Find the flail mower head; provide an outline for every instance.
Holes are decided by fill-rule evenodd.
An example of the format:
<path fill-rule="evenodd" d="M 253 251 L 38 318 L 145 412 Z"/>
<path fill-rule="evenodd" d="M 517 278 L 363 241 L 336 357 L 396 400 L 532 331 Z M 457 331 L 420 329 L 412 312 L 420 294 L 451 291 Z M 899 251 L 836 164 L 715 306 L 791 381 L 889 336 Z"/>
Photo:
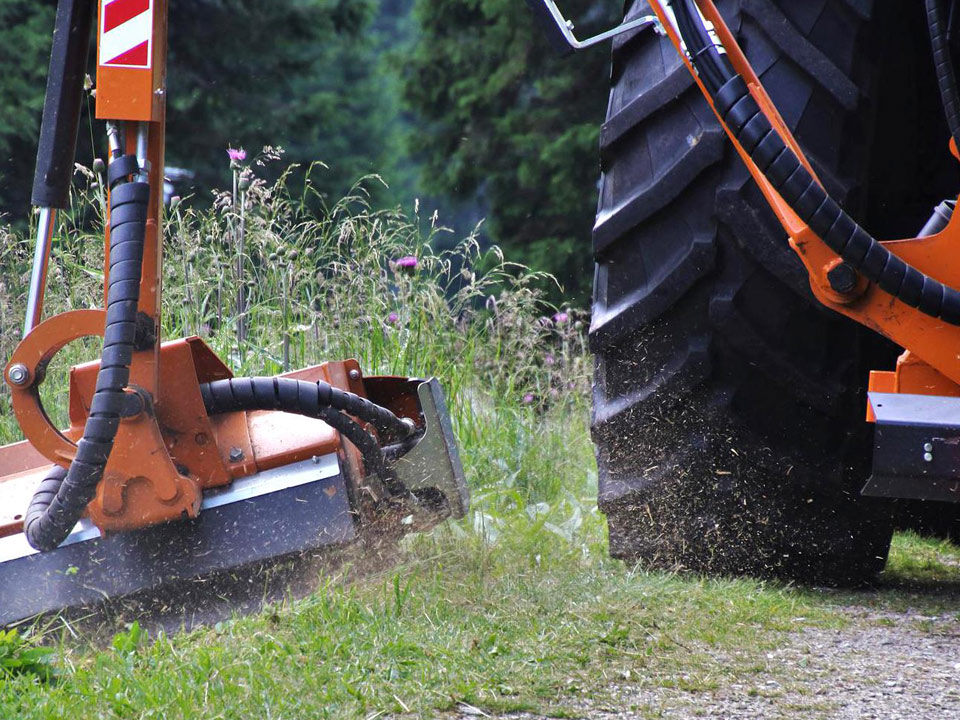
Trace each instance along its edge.
<path fill-rule="evenodd" d="M 97 117 L 107 123 L 110 153 L 104 309 L 68 311 L 41 322 L 44 287 L 57 210 L 66 204 L 73 163 L 94 4 L 91 0 L 60 0 L 32 199 L 41 210 L 24 336 L 5 369 L 14 411 L 27 441 L 0 448 L 0 628 L 42 614 L 145 593 L 179 593 L 188 584 L 325 547 L 351 543 L 363 529 L 384 522 L 422 528 L 465 513 L 470 499 L 439 382 L 393 377 L 365 377 L 356 361 L 333 362 L 275 377 L 237 378 L 198 337 L 160 343 L 161 207 L 164 158 L 166 0 L 102 0 L 98 15 Z M 55 428 L 44 410 L 38 390 L 52 357 L 69 342 L 85 336 L 103 336 L 101 360 L 71 369 L 68 429 Z"/>

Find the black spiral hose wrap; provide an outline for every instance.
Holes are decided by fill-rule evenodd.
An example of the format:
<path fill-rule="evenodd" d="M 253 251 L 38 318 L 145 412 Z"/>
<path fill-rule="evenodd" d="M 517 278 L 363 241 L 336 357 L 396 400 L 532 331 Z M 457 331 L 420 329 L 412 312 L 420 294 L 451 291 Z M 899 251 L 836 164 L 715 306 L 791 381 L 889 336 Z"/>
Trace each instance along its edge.
<path fill-rule="evenodd" d="M 206 411 L 209 415 L 246 410 L 266 410 L 287 412 L 322 420 L 346 437 L 361 453 L 368 470 L 380 477 L 390 495 L 408 498 L 409 493 L 386 460 L 377 439 L 347 415 L 352 415 L 372 424 L 379 432 L 405 438 L 411 433 L 412 426 L 387 409 L 354 394 L 337 389 L 324 382 L 309 382 L 289 378 L 269 377 L 254 377 L 223 380 L 201 384 L 200 389 Z"/>
<path fill-rule="evenodd" d="M 960 292 L 930 277 L 893 254 L 852 219 L 826 192 L 801 163 L 796 154 L 787 146 L 756 103 L 741 76 L 717 61 L 715 54 L 703 52 L 702 35 L 695 33 L 683 36 L 695 68 L 703 75 L 723 78 L 722 84 L 712 95 L 716 110 L 756 166 L 804 223 L 847 263 L 890 295 L 930 316 L 952 325 L 960 325 Z M 674 5 L 679 27 L 700 23 L 699 17 L 693 17 L 686 3 L 693 4 L 693 0 L 682 0 Z M 698 64 L 710 65 L 709 72 L 702 72 Z"/>
<path fill-rule="evenodd" d="M 139 295 L 150 188 L 148 182 L 128 182 L 128 177 L 140 172 L 136 156 L 128 155 L 115 158 L 110 165 L 108 173 L 110 188 L 110 259 L 104 339 L 95 392 L 76 455 L 68 470 L 57 467 L 42 481 L 25 514 L 24 531 L 30 546 L 42 551 L 54 550 L 69 534 L 94 496 L 111 452 L 118 428 L 135 340 Z"/>

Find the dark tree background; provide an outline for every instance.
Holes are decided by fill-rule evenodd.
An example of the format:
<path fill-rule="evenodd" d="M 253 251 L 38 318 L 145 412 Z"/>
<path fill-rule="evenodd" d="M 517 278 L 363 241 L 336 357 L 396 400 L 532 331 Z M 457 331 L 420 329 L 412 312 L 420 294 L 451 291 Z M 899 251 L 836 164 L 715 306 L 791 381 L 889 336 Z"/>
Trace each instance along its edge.
<path fill-rule="evenodd" d="M 242 145 L 253 154 L 263 145 L 284 146 L 288 162 L 324 161 L 330 168 L 314 179 L 319 189 L 336 197 L 363 174 L 380 173 L 391 186 L 376 201 L 411 205 L 414 197 L 440 210 L 441 219 L 465 233 L 480 216 L 486 216 L 485 237 L 504 246 L 510 258 L 555 273 L 566 285 L 569 299 L 586 300 L 591 276 L 590 241 L 598 172 L 597 137 L 604 110 L 608 52 L 602 49 L 567 59 L 555 58 L 524 4 L 518 0 L 175 0 L 170 3 L 170 39 L 168 163 L 194 171 L 198 202 L 230 179 L 225 147 Z M 26 218 L 56 0 L 0 0 L 0 181 L 0 209 L 12 223 Z M 583 34 L 616 20 L 615 3 L 566 0 L 562 8 L 581 23 Z M 78 162 L 89 164 L 102 147 L 102 130 L 90 127 L 91 102 L 82 127 Z"/>
<path fill-rule="evenodd" d="M 557 58 L 524 3 L 517 0 L 416 0 L 414 11 L 421 33 L 411 48 L 403 79 L 404 97 L 422 120 L 421 131 L 413 136 L 412 147 L 424 160 L 423 182 L 427 188 L 464 197 L 480 196 L 489 207 L 489 231 L 494 240 L 533 267 L 552 271 L 579 301 L 584 301 L 592 278 L 590 234 L 596 203 L 598 133 L 606 105 L 609 49 L 600 49 L 573 57 Z M 565 13 L 579 21 L 581 35 L 616 21 L 616 3 L 568 0 L 560 4 Z"/>

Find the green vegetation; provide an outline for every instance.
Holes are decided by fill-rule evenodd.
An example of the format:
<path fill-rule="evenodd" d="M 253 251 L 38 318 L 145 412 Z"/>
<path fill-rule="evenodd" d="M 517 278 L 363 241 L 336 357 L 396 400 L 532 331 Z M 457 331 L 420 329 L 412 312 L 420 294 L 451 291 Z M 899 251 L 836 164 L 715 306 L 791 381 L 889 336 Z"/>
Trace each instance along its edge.
<path fill-rule="evenodd" d="M 606 102 L 609 56 L 604 48 L 575 58 L 558 58 L 525 4 L 514 0 L 417 0 L 414 11 L 422 32 L 411 47 L 403 88 L 406 99 L 421 120 L 422 131 L 413 137 L 413 148 L 422 155 L 425 165 L 424 179 L 428 188 L 463 198 L 479 195 L 489 209 L 491 237 L 521 261 L 554 274 L 579 303 L 586 304 L 593 272 L 589 240 L 596 204 L 596 184 L 599 174 L 598 139 Z M 578 33 L 609 27 L 619 20 L 617 4 L 577 0 L 563 3 L 563 10 L 582 24 Z"/>
<path fill-rule="evenodd" d="M 267 143 L 286 148 L 289 158 L 303 162 L 322 157 L 331 168 L 313 180 L 322 191 L 339 198 L 356 177 L 375 169 L 402 180 L 410 177 L 399 172 L 405 156 L 399 129 L 399 85 L 380 62 L 385 43 L 399 41 L 389 33 L 402 21 L 403 8 L 380 10 L 375 0 L 280 0 L 267 3 L 254 0 L 199 0 L 170 4 L 169 98 L 167 164 L 191 170 L 200 191 L 216 186 L 227 145 L 257 148 Z M 56 1 L 3 0 L 0 6 L 0 65 L 6 68 L 0 86 L 0 211 L 19 223 L 27 214 L 55 15 Z M 77 161 L 90 166 L 94 154 L 104 155 L 102 123 L 91 124 L 94 100 L 88 97 L 81 127 Z M 411 202 L 414 190 L 409 186 L 397 189 L 397 197 Z M 89 64 L 92 76 L 95 63 L 92 52 Z"/>
<path fill-rule="evenodd" d="M 515 260 L 558 277 L 570 302 L 586 306 L 592 270 L 589 242 L 598 177 L 597 139 L 605 105 L 608 53 L 603 48 L 572 60 L 555 57 L 524 3 L 508 0 L 280 0 L 275 2 L 198 0 L 170 5 L 168 165 L 193 171 L 196 179 L 177 188 L 181 195 L 197 195 L 194 202 L 208 203 L 207 188 L 217 186 L 226 146 L 254 149 L 267 144 L 285 148 L 288 160 L 305 165 L 318 158 L 329 167 L 311 178 L 315 188 L 329 199 L 342 196 L 356 177 L 378 171 L 390 187 L 377 190 L 379 201 L 409 207 L 418 196 L 425 208 L 445 207 L 445 221 L 465 234 L 484 216 L 489 217 L 479 240 L 500 244 Z M 56 3 L 4 0 L 0 7 L 0 64 L 13 69 L 0 80 L 0 214 L 19 224 L 26 220 Z M 563 5 L 587 32 L 617 21 L 617 5 L 575 0 Z M 94 102 L 90 96 L 82 122 L 78 161 L 86 165 L 105 151 L 101 127 L 91 122 Z M 544 285 L 554 298 L 561 297 L 555 285 Z"/>
<path fill-rule="evenodd" d="M 749 580 L 705 579 L 628 567 L 607 557 L 603 519 L 595 507 L 596 479 L 588 431 L 589 363 L 575 312 L 565 321 L 537 299 L 538 277 L 505 262 L 496 250 L 482 254 L 471 237 L 440 253 L 432 245 L 445 234 L 428 219 L 371 210 L 362 190 L 316 214 L 312 187 L 267 184 L 238 166 L 238 192 L 221 193 L 209 212 L 177 206 L 170 213 L 167 237 L 167 336 L 199 332 L 241 373 L 268 373 L 325 359 L 357 357 L 368 372 L 436 374 L 445 382 L 474 498 L 469 519 L 442 526 L 429 535 L 408 537 L 374 568 L 367 565 L 362 545 L 319 574 L 316 594 L 177 636 L 152 633 L 135 623 L 112 638 L 76 636 L 60 621 L 0 639 L 0 718 L 261 718 L 424 716 L 459 710 L 490 712 L 531 709 L 571 718 L 587 707 L 621 708 L 618 687 L 665 689 L 702 693 L 778 671 L 766 659 L 791 633 L 808 628 L 840 629 L 851 622 L 846 605 L 881 611 L 909 607 L 957 615 L 948 598 L 960 585 L 960 551 L 952 546 L 901 535 L 895 543 L 889 570 L 877 589 L 855 593 L 815 591 Z M 97 303 L 99 295 L 98 240 L 73 227 L 55 255 L 51 294 L 56 310 Z M 5 349 L 15 340 L 28 247 L 25 238 L 9 233 L 0 245 L 4 275 L 0 303 Z M 243 227 L 248 337 L 237 341 L 233 272 Z M 53 386 L 64 382 L 65 366 L 81 352 L 74 351 L 47 380 Z M 97 177 L 85 174 L 93 207 L 99 204 Z M 407 271 L 392 260 L 417 255 L 417 268 Z M 13 438 L 4 409 L 5 440 Z"/>
<path fill-rule="evenodd" d="M 0 630 L 0 682 L 20 674 L 30 675 L 39 680 L 51 680 L 54 676 L 53 668 L 50 661 L 55 652 L 54 648 L 39 645 L 28 635 L 23 637 L 17 629 Z"/>

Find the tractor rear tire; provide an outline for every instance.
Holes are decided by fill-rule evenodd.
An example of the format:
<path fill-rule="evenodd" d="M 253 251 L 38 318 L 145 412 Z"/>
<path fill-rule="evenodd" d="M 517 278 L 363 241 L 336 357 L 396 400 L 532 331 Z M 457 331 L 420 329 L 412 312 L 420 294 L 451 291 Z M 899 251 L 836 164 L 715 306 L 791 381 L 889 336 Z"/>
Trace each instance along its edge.
<path fill-rule="evenodd" d="M 592 430 L 598 455 L 600 508 L 607 514 L 611 555 L 655 566 L 709 573 L 777 576 L 824 584 L 856 584 L 872 578 L 885 564 L 893 529 L 892 505 L 858 494 L 869 471 L 870 428 L 864 421 L 864 387 L 869 367 L 892 367 L 892 351 L 857 324 L 820 306 L 811 295 L 805 270 L 668 39 L 648 29 L 620 37 L 614 45 L 609 110 L 601 134 L 602 177 L 594 241 L 596 272 L 590 341 L 596 360 Z M 865 0 L 720 0 L 717 4 L 788 125 L 792 129 L 831 195 L 858 217 L 867 207 L 871 139 L 876 126 L 879 57 L 884 48 L 880 33 L 894 30 L 895 17 L 881 17 L 881 4 Z M 650 13 L 645 1 L 626 2 L 628 18 Z"/>

